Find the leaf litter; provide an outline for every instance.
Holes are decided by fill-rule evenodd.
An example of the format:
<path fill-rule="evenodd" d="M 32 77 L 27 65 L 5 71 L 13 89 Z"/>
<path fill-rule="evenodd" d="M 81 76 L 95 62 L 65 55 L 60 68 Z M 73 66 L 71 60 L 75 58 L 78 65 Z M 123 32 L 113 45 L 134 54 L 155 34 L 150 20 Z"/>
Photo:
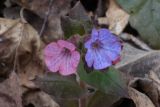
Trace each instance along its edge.
<path fill-rule="evenodd" d="M 0 105 L 4 107 L 28 107 L 32 106 L 37 107 L 60 107 L 78 107 L 77 102 L 79 102 L 77 99 L 83 95 L 84 93 L 77 94 L 72 96 L 72 92 L 77 93 L 81 91 L 81 88 L 76 89 L 77 87 L 74 89 L 76 79 L 73 76 L 72 79 L 57 77 L 53 76 L 51 80 L 45 72 L 47 71 L 43 61 L 43 49 L 48 42 L 58 39 L 63 37 L 67 28 L 61 18 L 68 18 L 67 23 L 68 21 L 71 26 L 73 21 L 77 24 L 81 19 L 83 23 L 79 25 L 83 32 L 79 34 L 89 33 L 90 31 L 89 27 L 85 21 L 91 21 L 88 11 L 84 10 L 84 9 L 81 3 L 74 0 L 75 4 L 77 4 L 72 7 L 69 3 L 73 0 L 57 0 L 50 2 L 47 0 L 40 2 L 36 0 L 31 1 L 23 0 L 9 0 L 11 4 L 21 7 L 25 8 L 32 13 L 23 11 L 23 17 L 27 19 L 26 14 L 32 17 L 31 13 L 36 15 L 37 19 L 34 23 L 40 28 L 38 30 L 37 27 L 31 27 L 34 26 L 33 22 L 29 23 L 22 20 L 21 16 L 18 16 L 20 10 L 19 8 L 12 11 L 13 5 L 9 5 L 4 10 L 2 14 L 0 10 L 0 17 L 3 13 L 5 18 L 0 18 L 0 70 L 1 68 L 0 77 Z M 126 35 L 128 39 L 127 40 L 121 37 L 124 41 L 124 47 L 120 63 L 116 65 L 116 68 L 120 70 L 127 82 L 128 87 L 129 99 L 135 103 L 128 106 L 131 107 L 160 107 L 160 75 L 159 71 L 160 69 L 159 50 L 153 50 L 152 47 L 159 47 L 159 43 L 154 44 L 152 39 L 148 39 L 150 36 L 147 38 L 143 37 L 146 33 L 145 30 L 140 28 L 139 23 L 134 21 L 138 17 L 141 21 L 141 14 L 144 14 L 144 12 L 140 13 L 136 10 L 132 12 L 137 12 L 137 16 L 134 14 L 130 14 L 130 7 L 126 7 L 121 4 L 123 0 L 109 0 L 109 4 L 104 0 L 105 8 L 108 8 L 103 17 L 98 17 L 98 21 L 100 25 L 106 25 L 115 34 L 119 36 L 124 33 L 127 26 L 128 22 L 140 33 L 140 39 L 136 35 L 130 36 L 131 31 Z M 107 99 L 103 102 L 111 102 L 107 104 L 110 106 L 116 107 L 117 101 L 120 106 L 124 102 L 120 100 L 121 98 L 116 101 L 110 101 L 108 100 L 104 93 L 102 96 L 101 92 L 97 92 L 99 96 L 95 95 L 96 97 L 95 102 L 89 101 L 88 107 L 92 107 L 91 106 L 96 103 L 102 105 L 106 103 L 100 102 L 102 97 Z M 58 90 L 59 84 L 63 84 L 63 87 L 60 88 L 59 93 L 53 92 L 53 90 Z M 71 83 L 72 90 L 69 89 L 65 83 L 66 81 Z M 65 100 L 60 98 L 65 96 L 67 98 L 68 96 L 76 99 L 69 99 Z M 151 22 L 153 27 L 157 24 L 153 23 L 155 20 Z M 72 31 L 69 36 L 77 32 Z M 129 8 L 129 12 L 126 12 L 126 8 Z M 96 12 L 92 11 L 94 16 Z M 146 8 L 147 7 L 143 7 L 145 12 Z M 46 25 L 42 28 L 44 23 Z M 87 96 L 88 100 L 91 98 Z M 43 22 L 44 19 L 47 22 Z M 109 95 L 110 98 L 113 95 Z M 144 6 L 148 5 L 150 4 L 146 4 Z M 0 4 L 0 9 L 2 6 Z M 49 83 L 53 82 L 53 84 Z M 115 2 L 120 1 L 117 3 Z M 9 14 L 14 13 L 16 14 Z"/>

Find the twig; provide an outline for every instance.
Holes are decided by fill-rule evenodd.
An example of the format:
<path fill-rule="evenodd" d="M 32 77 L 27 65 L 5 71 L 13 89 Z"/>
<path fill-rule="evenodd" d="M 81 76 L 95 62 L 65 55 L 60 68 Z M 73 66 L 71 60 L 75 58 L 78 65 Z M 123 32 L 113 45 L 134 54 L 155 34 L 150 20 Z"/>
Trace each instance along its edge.
<path fill-rule="evenodd" d="M 146 44 L 142 41 L 130 34 L 126 33 L 122 33 L 121 35 L 120 33 L 120 38 L 123 40 L 127 41 L 131 41 L 135 44 L 142 49 L 147 51 L 151 51 L 152 49 Z"/>
<path fill-rule="evenodd" d="M 49 5 L 48 10 L 46 15 L 41 29 L 39 34 L 41 38 L 41 36 L 42 36 L 46 26 L 50 12 L 52 7 L 53 1 L 54 0 L 49 0 Z"/>
<path fill-rule="evenodd" d="M 26 8 L 22 7 L 20 11 L 20 16 L 21 20 L 23 23 L 27 23 L 27 22 L 24 17 L 23 12 L 24 14 L 24 9 Z"/>
<path fill-rule="evenodd" d="M 13 68 L 13 72 L 17 71 L 16 70 L 17 60 L 18 53 L 18 49 L 20 45 L 22 40 L 22 36 L 23 34 L 22 33 L 24 29 L 24 28 L 23 26 L 21 33 L 20 34 L 20 38 L 16 47 L 15 52 L 14 61 Z"/>
<path fill-rule="evenodd" d="M 86 105 L 86 99 L 87 98 L 83 97 L 79 99 L 79 107 L 85 107 Z M 84 82 L 80 81 L 79 80 L 79 84 L 83 90 L 84 88 L 85 90 L 85 86 L 86 87 Z"/>

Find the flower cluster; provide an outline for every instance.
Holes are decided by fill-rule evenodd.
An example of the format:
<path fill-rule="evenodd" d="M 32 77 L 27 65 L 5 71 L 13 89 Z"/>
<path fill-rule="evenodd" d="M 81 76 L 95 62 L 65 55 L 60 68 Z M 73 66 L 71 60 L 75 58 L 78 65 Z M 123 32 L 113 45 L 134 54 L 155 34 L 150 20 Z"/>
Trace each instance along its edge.
<path fill-rule="evenodd" d="M 88 67 L 92 67 L 97 70 L 104 69 L 116 63 L 120 58 L 120 53 L 122 49 L 121 41 L 108 30 L 106 29 L 98 29 L 100 30 L 93 29 L 90 38 L 84 43 L 85 47 L 87 50 L 85 57 Z M 80 54 L 76 49 L 75 45 L 67 41 L 63 40 L 58 40 L 57 42 L 53 42 L 47 45 L 45 48 L 44 52 L 45 62 L 49 70 L 53 72 L 58 72 L 58 70 L 61 75 L 68 75 L 76 73 L 76 70 L 80 60 Z"/>

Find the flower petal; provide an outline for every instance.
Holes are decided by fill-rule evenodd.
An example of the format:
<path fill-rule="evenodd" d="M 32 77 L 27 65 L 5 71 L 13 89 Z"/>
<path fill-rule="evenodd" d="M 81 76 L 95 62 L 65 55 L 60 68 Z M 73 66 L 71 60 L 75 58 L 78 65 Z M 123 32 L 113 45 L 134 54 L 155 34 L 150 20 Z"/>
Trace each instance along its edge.
<path fill-rule="evenodd" d="M 64 59 L 62 63 L 61 64 L 59 72 L 60 74 L 65 76 L 68 75 L 73 74 L 76 70 L 76 69 L 72 67 L 71 62 L 72 61 L 68 58 L 63 57 L 65 58 Z"/>
<path fill-rule="evenodd" d="M 105 29 L 100 29 L 99 31 L 98 29 L 99 36 L 99 40 L 103 40 L 106 39 L 111 38 L 111 32 L 109 30 Z"/>
<path fill-rule="evenodd" d="M 109 44 L 111 44 L 115 42 L 119 42 L 120 41 L 117 37 L 113 35 L 111 35 L 107 36 L 105 39 L 101 39 L 101 42 L 106 45 Z"/>
<path fill-rule="evenodd" d="M 94 56 L 94 65 L 93 63 L 94 68 L 98 70 L 103 69 L 111 65 L 112 65 L 112 63 L 110 59 L 105 53 L 103 50 L 98 50 L 100 51 L 95 51 Z"/>
<path fill-rule="evenodd" d="M 63 40 L 58 40 L 57 44 L 61 47 L 64 48 L 64 47 L 70 50 L 71 51 L 75 50 L 75 46 L 71 43 Z"/>
<path fill-rule="evenodd" d="M 86 42 L 85 43 L 85 48 L 90 49 L 92 48 L 92 43 L 95 42 L 91 39 L 90 39 Z"/>
<path fill-rule="evenodd" d="M 57 72 L 59 69 L 60 65 L 62 61 L 61 58 L 62 60 L 62 56 L 58 56 L 50 57 L 46 56 L 45 58 L 45 62 L 49 70 L 53 72 Z"/>
<path fill-rule="evenodd" d="M 114 53 L 120 54 L 121 50 L 122 50 L 122 46 L 120 42 L 118 41 L 114 41 L 116 42 L 108 43 L 104 44 L 103 47 L 105 49 L 113 52 Z"/>
<path fill-rule="evenodd" d="M 75 51 L 73 53 L 72 51 L 71 60 L 72 67 L 77 68 L 78 65 L 80 60 L 80 56 L 79 52 Z"/>
<path fill-rule="evenodd" d="M 94 54 L 93 56 L 94 53 L 95 52 L 90 49 L 88 49 L 86 55 L 85 54 L 85 59 L 87 63 L 88 67 L 92 67 L 92 66 L 94 62 Z"/>
<path fill-rule="evenodd" d="M 69 57 L 62 57 L 64 58 L 62 64 L 61 62 L 60 71 L 59 69 L 60 74 L 66 76 L 67 75 L 74 74 L 75 73 L 80 60 L 80 54 L 76 51 L 72 52 L 72 55 Z"/>
<path fill-rule="evenodd" d="M 94 40 L 96 40 L 98 37 L 98 31 L 96 29 L 92 29 L 91 39 Z"/>
<path fill-rule="evenodd" d="M 105 54 L 109 57 L 111 61 L 113 61 L 120 57 L 120 54 L 117 53 L 112 51 L 106 50 L 105 49 L 106 53 Z"/>
<path fill-rule="evenodd" d="M 57 43 L 53 42 L 49 44 L 45 47 L 44 51 L 44 55 L 47 56 L 53 56 L 57 55 L 61 52 L 61 48 L 59 47 Z"/>

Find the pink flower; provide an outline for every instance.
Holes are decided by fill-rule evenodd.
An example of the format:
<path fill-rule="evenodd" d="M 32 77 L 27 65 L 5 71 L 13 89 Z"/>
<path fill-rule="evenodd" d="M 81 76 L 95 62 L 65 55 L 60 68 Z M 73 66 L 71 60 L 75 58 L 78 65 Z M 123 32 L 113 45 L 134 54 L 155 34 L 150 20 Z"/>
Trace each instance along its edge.
<path fill-rule="evenodd" d="M 53 42 L 49 44 L 45 47 L 44 54 L 45 62 L 48 68 L 51 72 L 58 72 L 58 70 L 60 74 L 65 76 L 68 75 L 73 74 L 75 73 L 80 60 L 80 56 L 79 52 L 75 50 L 75 46 L 71 43 L 63 40 L 58 40 L 57 42 Z"/>

